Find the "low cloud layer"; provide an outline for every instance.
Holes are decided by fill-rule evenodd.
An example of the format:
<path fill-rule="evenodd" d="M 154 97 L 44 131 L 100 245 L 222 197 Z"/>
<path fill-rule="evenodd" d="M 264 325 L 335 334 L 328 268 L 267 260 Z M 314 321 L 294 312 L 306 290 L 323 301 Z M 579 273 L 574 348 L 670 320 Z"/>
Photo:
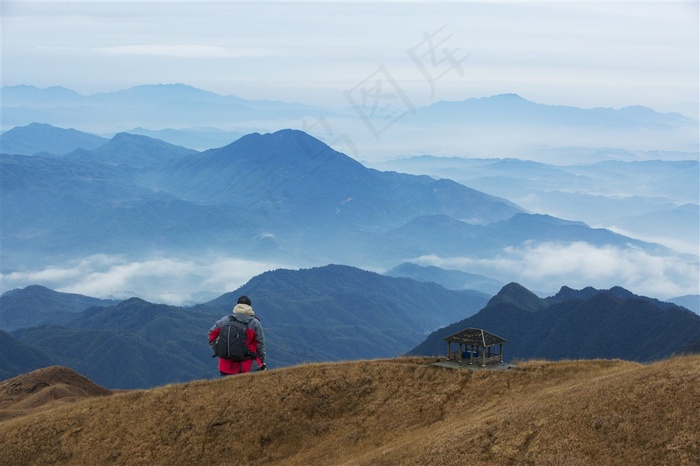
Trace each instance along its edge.
<path fill-rule="evenodd" d="M 119 257 L 99 254 L 91 256 L 57 267 L 52 267 L 41 270 L 17 272 L 1 275 L 2 292 L 31 285 L 42 285 L 60 292 L 75 293 L 93 297 L 123 299 L 136 296 L 151 302 L 178 305 L 209 300 L 240 287 L 253 277 L 266 271 L 283 267 L 279 264 L 265 263 L 229 257 L 225 258 L 203 258 L 198 260 L 170 258 L 153 258 L 141 261 L 128 261 Z"/>
<path fill-rule="evenodd" d="M 653 256 L 637 248 L 598 247 L 582 242 L 569 243 L 527 243 L 521 246 L 507 248 L 499 255 L 492 258 L 423 256 L 410 260 L 415 263 L 480 274 L 497 279 L 505 283 L 515 281 L 538 293 L 553 294 L 563 285 L 578 289 L 590 286 L 600 289 L 621 286 L 637 294 L 662 299 L 700 293 L 700 269 L 698 258 Z M 124 299 L 135 296 L 152 302 L 179 305 L 205 302 L 238 288 L 255 276 L 267 271 L 282 268 L 297 269 L 296 265 L 260 262 L 232 257 L 168 258 L 151 258 L 132 262 L 121 257 L 100 254 L 87 257 L 59 266 L 36 270 L 9 273 L 0 276 L 2 292 L 31 285 L 42 285 L 60 292 L 76 293 L 92 297 Z"/>
<path fill-rule="evenodd" d="M 683 295 L 700 293 L 700 269 L 697 258 L 690 260 L 684 258 L 654 256 L 634 247 L 622 248 L 612 246 L 598 247 L 582 242 L 569 243 L 527 243 L 523 246 L 507 248 L 502 254 L 491 258 L 424 256 L 411 260 L 419 265 L 432 265 L 447 269 L 461 270 L 493 277 L 506 282 L 515 281 L 532 290 L 547 293 L 555 292 L 564 285 L 577 289 L 592 286 L 599 289 L 607 289 L 618 285 L 638 294 L 661 299 L 667 299 Z"/>

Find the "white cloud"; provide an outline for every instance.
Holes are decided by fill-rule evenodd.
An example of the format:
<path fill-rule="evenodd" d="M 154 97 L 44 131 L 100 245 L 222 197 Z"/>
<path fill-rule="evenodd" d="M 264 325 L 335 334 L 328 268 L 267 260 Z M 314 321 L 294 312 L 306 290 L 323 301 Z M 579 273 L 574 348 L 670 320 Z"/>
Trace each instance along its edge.
<path fill-rule="evenodd" d="M 630 231 L 626 229 L 620 228 L 614 225 L 592 225 L 593 228 L 605 228 L 621 235 L 635 238 L 647 242 L 661 244 L 668 247 L 680 253 L 690 254 L 695 256 L 700 255 L 700 245 L 698 242 L 698 237 L 691 238 L 687 235 L 679 235 L 679 237 L 675 237 L 655 235 L 651 235 L 644 231 Z"/>
<path fill-rule="evenodd" d="M 554 292 L 564 285 L 578 289 L 590 286 L 601 289 L 621 286 L 635 293 L 655 298 L 666 299 L 683 295 L 700 293 L 700 269 L 697 257 L 690 261 L 680 257 L 655 256 L 634 247 L 621 248 L 613 246 L 598 247 L 582 242 L 569 243 L 527 243 L 520 246 L 507 248 L 502 254 L 492 258 L 423 256 L 411 261 L 424 265 L 434 265 L 442 268 L 461 270 L 493 277 L 506 282 L 514 281 L 534 291 Z"/>
<path fill-rule="evenodd" d="M 196 260 L 175 258 L 153 258 L 141 261 L 128 261 L 119 257 L 100 254 L 73 261 L 60 267 L 54 267 L 33 271 L 16 272 L 0 275 L 2 292 L 35 284 L 42 285 L 60 292 L 76 293 L 93 297 L 123 299 L 136 296 L 148 301 L 175 305 L 208 300 L 240 287 L 253 277 L 268 270 L 283 267 L 281 265 L 228 257 L 203 257 Z"/>
<path fill-rule="evenodd" d="M 582 242 L 570 243 L 529 243 L 505 249 L 502 254 L 489 258 L 424 256 L 410 260 L 415 263 L 481 274 L 506 282 L 515 281 L 536 292 L 554 293 L 563 285 L 578 289 L 590 286 L 600 289 L 621 286 L 635 293 L 661 299 L 700 293 L 700 269 L 697 257 L 690 261 L 681 257 L 655 256 L 633 247 L 623 248 L 610 246 L 598 247 Z M 151 258 L 139 261 L 128 261 L 121 257 L 100 254 L 87 257 L 59 266 L 0 275 L 0 292 L 37 284 L 62 292 L 77 293 L 92 297 L 125 299 L 134 296 L 153 302 L 176 305 L 209 300 L 236 289 L 263 272 L 279 268 L 298 268 L 284 264 L 267 263 L 232 257 L 205 256 L 196 259 L 186 258 Z"/>

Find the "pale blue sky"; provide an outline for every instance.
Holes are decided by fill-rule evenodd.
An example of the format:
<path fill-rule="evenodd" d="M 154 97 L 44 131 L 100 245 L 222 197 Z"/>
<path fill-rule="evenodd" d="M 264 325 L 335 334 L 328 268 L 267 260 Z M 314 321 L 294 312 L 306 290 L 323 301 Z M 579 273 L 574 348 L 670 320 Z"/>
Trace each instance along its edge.
<path fill-rule="evenodd" d="M 532 2 L 412 3 L 321 3 L 47 2 L 2 2 L 2 85 L 28 84 L 43 87 L 61 85 L 85 94 L 123 89 L 140 84 L 181 82 L 221 94 L 231 94 L 250 99 L 275 99 L 336 108 L 350 105 L 343 94 L 383 66 L 408 98 L 418 107 L 439 100 L 456 100 L 512 92 L 542 103 L 597 107 L 619 107 L 640 104 L 662 111 L 679 111 L 690 116 L 698 117 L 699 44 L 697 2 L 628 2 L 614 3 Z M 459 66 L 447 67 L 445 47 Z M 430 62 L 428 52 L 431 41 L 437 62 Z"/>

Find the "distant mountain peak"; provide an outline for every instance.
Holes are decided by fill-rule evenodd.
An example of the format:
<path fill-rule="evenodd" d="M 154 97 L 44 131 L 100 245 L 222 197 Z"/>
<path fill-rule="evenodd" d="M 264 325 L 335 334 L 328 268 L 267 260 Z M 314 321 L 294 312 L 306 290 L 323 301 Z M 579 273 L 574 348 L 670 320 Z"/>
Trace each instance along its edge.
<path fill-rule="evenodd" d="M 141 168 L 155 165 L 185 156 L 196 154 L 197 151 L 174 145 L 152 137 L 130 133 L 122 132 L 116 134 L 109 140 L 99 147 L 90 151 L 76 150 L 66 155 L 69 159 L 80 160 L 98 161 L 111 164 Z"/>
<path fill-rule="evenodd" d="M 677 305 L 670 302 L 664 302 L 656 299 L 638 295 L 620 286 L 614 286 L 609 289 L 597 289 L 590 286 L 584 288 L 580 290 L 576 290 L 566 286 L 562 286 L 559 292 L 555 295 L 545 299 L 550 305 L 567 301 L 575 300 L 586 301 L 613 302 L 622 302 L 630 300 L 641 300 L 663 309 L 668 309 Z"/>
<path fill-rule="evenodd" d="M 545 104 L 529 100 L 515 93 L 505 93 L 483 97 L 476 97 L 455 101 L 439 101 L 417 110 L 418 121 L 422 118 L 429 119 L 429 124 L 449 124 L 457 122 L 479 125 L 518 125 L 535 126 L 539 124 L 546 125 L 565 126 L 613 127 L 629 129 L 634 128 L 643 128 L 656 130 L 678 126 L 697 125 L 697 121 L 677 113 L 660 113 L 652 109 L 640 105 L 624 107 L 619 109 L 607 108 L 585 108 L 569 105 Z"/>
<path fill-rule="evenodd" d="M 580 290 L 577 290 L 567 286 L 562 286 L 558 292 L 553 296 L 546 299 L 550 302 L 559 302 L 561 301 L 578 299 L 583 300 L 588 299 L 597 294 L 601 292 L 594 288 L 589 286 L 584 288 Z"/>
<path fill-rule="evenodd" d="M 144 306 L 153 304 L 141 298 L 136 297 L 132 297 L 124 300 L 120 302 L 117 306 L 117 308 L 129 308 L 135 306 Z"/>
<path fill-rule="evenodd" d="M 183 89 L 198 89 L 190 85 L 182 83 L 157 83 L 155 84 L 146 84 L 134 86 L 134 88 L 162 88 Z"/>
<path fill-rule="evenodd" d="M 163 93 L 168 95 L 174 93 L 189 95 L 207 95 L 211 96 L 214 95 L 218 96 L 219 95 L 184 83 L 159 83 L 157 84 L 145 84 L 134 86 L 122 92 L 148 92 Z"/>
<path fill-rule="evenodd" d="M 29 285 L 24 288 L 17 288 L 9 290 L 2 294 L 3 297 L 12 297 L 19 296 L 30 295 L 34 296 L 38 294 L 53 294 L 58 293 L 53 290 L 41 285 Z"/>
<path fill-rule="evenodd" d="M 307 133 L 301 130 L 296 129 L 286 128 L 270 133 L 265 133 L 260 135 L 262 139 L 268 138 L 279 141 L 300 141 L 309 142 L 322 145 L 331 148 L 318 139 Z"/>
<path fill-rule="evenodd" d="M 614 286 L 608 290 L 609 293 L 617 297 L 627 299 L 636 296 L 635 294 L 624 288 L 620 286 Z"/>
<path fill-rule="evenodd" d="M 110 140 L 111 142 L 134 141 L 146 142 L 147 141 L 159 141 L 158 139 L 149 137 L 150 136 L 141 135 L 125 132 L 119 132 L 114 135 Z"/>
<path fill-rule="evenodd" d="M 8 153 L 24 155 L 31 155 L 42 152 L 60 155 L 73 151 L 80 148 L 90 150 L 99 147 L 108 140 L 90 133 L 86 133 L 70 128 L 66 129 L 39 122 L 32 122 L 25 126 L 17 126 L 0 135 L 0 143 L 3 153 Z"/>
<path fill-rule="evenodd" d="M 305 132 L 297 129 L 285 128 L 287 129 L 281 129 L 273 132 L 265 133 L 254 132 L 245 135 L 240 138 L 239 141 L 283 141 L 304 139 L 306 140 L 322 142 Z"/>
<path fill-rule="evenodd" d="M 504 94 L 499 94 L 488 97 L 485 99 L 512 100 L 510 101 L 516 100 L 523 101 L 527 101 L 527 99 L 523 98 L 523 97 L 516 93 L 502 93 Z"/>
<path fill-rule="evenodd" d="M 129 136 L 133 136 L 146 138 L 146 136 L 136 135 L 126 132 L 119 132 L 114 134 L 110 140 L 111 141 L 127 140 L 132 139 L 134 139 Z"/>
<path fill-rule="evenodd" d="M 58 94 L 74 96 L 82 96 L 74 90 L 65 87 L 59 86 L 50 86 L 45 88 L 41 88 L 33 85 L 27 85 L 21 84 L 19 85 L 2 86 L 3 93 L 6 92 L 17 93 L 15 92 L 34 93 L 39 93 Z"/>
<path fill-rule="evenodd" d="M 35 122 L 33 122 L 23 127 L 26 129 L 59 129 L 47 123 Z"/>
<path fill-rule="evenodd" d="M 530 312 L 536 312 L 549 306 L 548 303 L 518 283 L 513 282 L 504 286 L 488 303 L 486 307 L 492 307 L 501 304 L 510 304 L 518 308 L 526 310 Z"/>
<path fill-rule="evenodd" d="M 311 160 L 316 159 L 316 163 L 326 160 L 330 157 L 361 167 L 360 163 L 342 153 L 336 151 L 325 143 L 303 131 L 294 129 L 282 129 L 271 133 L 252 133 L 244 136 L 225 147 L 225 149 L 234 150 L 241 153 L 253 151 L 257 153 L 262 151 L 271 156 L 277 156 L 282 159 Z"/>
<path fill-rule="evenodd" d="M 172 151 L 179 155 L 196 153 L 196 151 L 171 144 L 156 138 L 148 136 L 124 132 L 119 132 L 114 135 L 106 144 L 98 149 L 98 151 L 106 151 L 114 149 L 123 149 L 126 145 L 132 149 L 149 151 L 147 155 L 154 156 L 153 152 L 158 150 L 163 151 Z"/>

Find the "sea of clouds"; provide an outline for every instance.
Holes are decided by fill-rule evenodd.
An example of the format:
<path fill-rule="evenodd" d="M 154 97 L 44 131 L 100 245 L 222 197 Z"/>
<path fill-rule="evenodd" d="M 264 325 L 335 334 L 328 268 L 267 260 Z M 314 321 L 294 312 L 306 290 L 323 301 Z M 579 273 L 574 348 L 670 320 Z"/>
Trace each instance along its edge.
<path fill-rule="evenodd" d="M 552 295 L 563 285 L 576 289 L 581 289 L 590 286 L 600 289 L 608 289 L 614 286 L 620 286 L 634 293 L 660 299 L 667 299 L 690 294 L 698 294 L 700 286 L 700 268 L 696 256 L 654 256 L 636 247 L 596 246 L 583 242 L 564 243 L 550 242 L 540 243 L 528 242 L 520 246 L 506 248 L 501 254 L 490 258 L 422 256 L 413 260 L 416 264 L 437 266 L 442 268 L 466 271 L 496 278 L 508 282 L 514 281 L 539 294 Z"/>
<path fill-rule="evenodd" d="M 541 296 L 551 296 L 562 286 L 580 289 L 590 286 L 604 290 L 618 285 L 640 295 L 663 299 L 700 293 L 700 268 L 697 256 L 682 255 L 672 256 L 656 256 L 634 247 L 594 246 L 583 242 L 563 243 L 550 242 L 540 243 L 532 242 L 504 249 L 500 254 L 490 258 L 425 256 L 409 259 L 414 263 L 479 274 L 505 282 L 517 282 Z M 1 292 L 33 285 L 42 285 L 57 291 L 101 298 L 125 299 L 131 297 L 139 297 L 151 302 L 178 305 L 202 303 L 239 288 L 255 276 L 267 271 L 281 268 L 298 269 L 294 264 L 274 263 L 222 256 L 214 254 L 193 258 L 153 257 L 141 260 L 130 260 L 121 256 L 97 254 L 54 266 L 33 270 L 17 271 L 0 275 Z"/>

